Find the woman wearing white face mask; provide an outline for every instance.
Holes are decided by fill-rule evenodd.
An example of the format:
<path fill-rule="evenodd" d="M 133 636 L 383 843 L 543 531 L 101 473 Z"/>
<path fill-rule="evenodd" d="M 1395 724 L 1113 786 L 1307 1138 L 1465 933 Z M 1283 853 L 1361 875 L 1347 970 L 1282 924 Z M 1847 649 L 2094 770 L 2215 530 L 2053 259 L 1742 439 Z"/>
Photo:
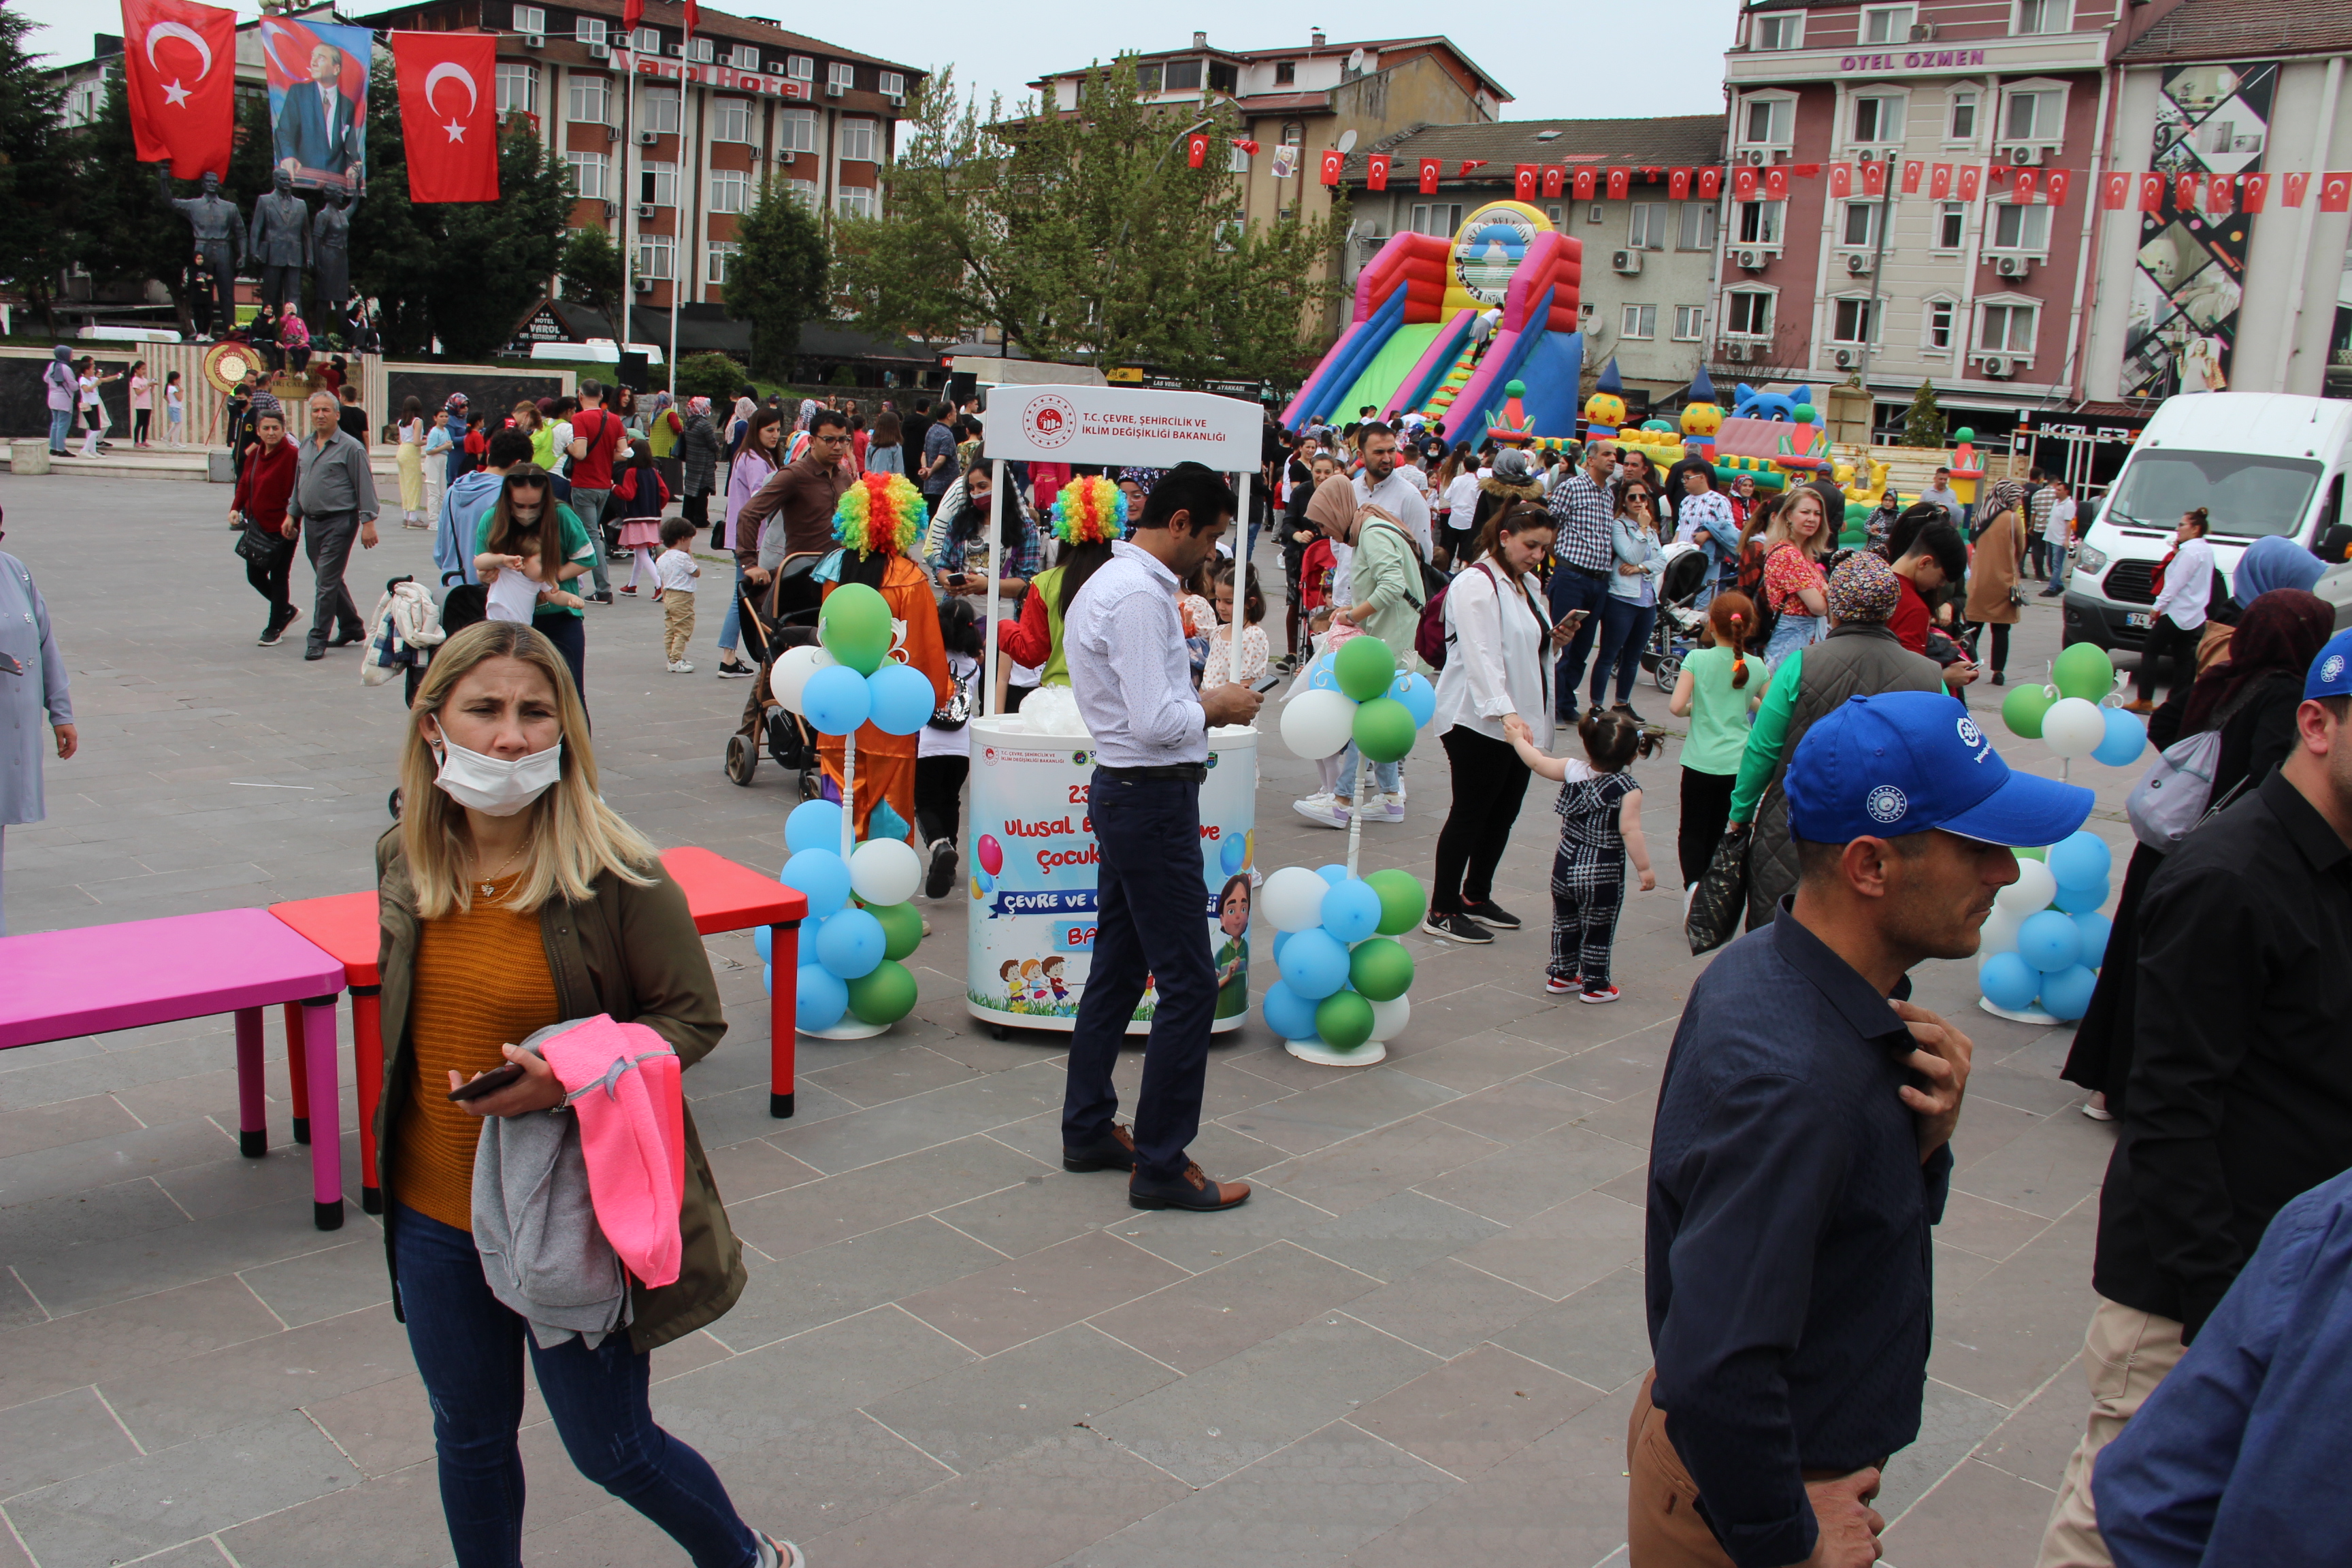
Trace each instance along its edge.
<path fill-rule="evenodd" d="M 718 1320 L 743 1290 L 747 1275 L 688 1110 L 680 1276 L 656 1289 L 632 1283 L 628 1325 L 590 1348 L 579 1335 L 544 1350 L 490 1289 L 472 1232 L 472 1173 L 482 1116 L 519 1117 L 561 1105 L 565 1090 L 542 1058 L 514 1044 L 550 1024 L 602 1015 L 651 1027 L 689 1068 L 714 1047 L 726 1027 L 711 970 L 680 890 L 663 870 L 651 845 L 602 803 L 585 715 L 558 650 L 530 626 L 488 620 L 458 632 L 439 648 L 415 700 L 401 763 L 405 816 L 379 844 L 384 1079 L 376 1128 L 394 1296 L 433 1410 L 444 1513 L 459 1568 L 519 1568 L 524 1487 L 516 1434 L 522 1417 L 524 1354 L 574 1465 L 672 1536 L 697 1568 L 799 1568 L 799 1552 L 746 1526 L 708 1462 L 655 1425 L 648 1407 L 649 1352 Z M 447 1098 L 461 1083 L 511 1064 L 517 1080 L 462 1103 Z"/>

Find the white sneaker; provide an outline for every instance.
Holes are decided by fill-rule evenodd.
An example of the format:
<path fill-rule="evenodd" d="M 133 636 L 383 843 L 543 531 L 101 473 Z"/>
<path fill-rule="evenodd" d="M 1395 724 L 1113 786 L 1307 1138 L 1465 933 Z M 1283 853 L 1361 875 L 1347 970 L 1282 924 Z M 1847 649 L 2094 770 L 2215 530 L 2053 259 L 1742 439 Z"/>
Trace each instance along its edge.
<path fill-rule="evenodd" d="M 692 674 L 695 668 L 691 662 L 682 659 L 670 662 L 667 667 L 670 672 L 676 674 Z"/>
<path fill-rule="evenodd" d="M 1350 818 L 1349 809 L 1338 805 L 1335 795 L 1328 794 L 1318 794 L 1293 803 L 1293 809 L 1299 815 L 1326 826 L 1346 829 Z"/>
<path fill-rule="evenodd" d="M 1403 798 L 1401 795 L 1389 795 L 1373 798 L 1366 804 L 1365 821 L 1372 823 L 1401 824 L 1406 820 L 1406 812 Z"/>

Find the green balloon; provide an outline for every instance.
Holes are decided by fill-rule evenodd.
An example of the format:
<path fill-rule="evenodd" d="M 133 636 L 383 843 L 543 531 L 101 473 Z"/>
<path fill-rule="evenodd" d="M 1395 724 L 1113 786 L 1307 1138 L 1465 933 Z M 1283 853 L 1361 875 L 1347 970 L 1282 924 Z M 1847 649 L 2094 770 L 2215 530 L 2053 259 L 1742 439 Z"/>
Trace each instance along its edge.
<path fill-rule="evenodd" d="M 893 905 L 864 906 L 882 925 L 886 939 L 885 957 L 888 960 L 903 960 L 915 951 L 922 937 L 922 915 L 909 900 Z"/>
<path fill-rule="evenodd" d="M 2001 710 L 2002 720 L 2012 733 L 2023 739 L 2032 740 L 2041 739 L 2043 716 L 2055 700 L 2043 687 L 2023 686 L 2011 690 L 2004 700 Z"/>
<path fill-rule="evenodd" d="M 1323 1042 L 1334 1050 L 1345 1052 L 1356 1048 L 1368 1039 L 1374 1022 L 1371 1005 L 1363 994 L 1344 988 L 1324 998 L 1316 1008 L 1317 1033 Z"/>
<path fill-rule="evenodd" d="M 910 1012 L 918 998 L 917 980 L 904 965 L 886 958 L 872 973 L 847 984 L 849 1010 L 856 1017 L 868 1024 L 886 1026 L 897 1022 Z"/>
<path fill-rule="evenodd" d="M 1352 700 L 1361 702 L 1382 696 L 1393 682 L 1396 673 L 1394 655 L 1380 638 L 1367 635 L 1351 638 L 1342 644 L 1333 662 L 1334 674 L 1340 689 Z"/>
<path fill-rule="evenodd" d="M 2013 851 L 2016 858 L 2021 860 L 2029 859 L 2046 862 L 2046 848 L 2042 847 L 2017 847 Z"/>
<path fill-rule="evenodd" d="M 1411 711 L 1399 699 L 1381 695 L 1358 705 L 1353 721 L 1352 735 L 1362 754 L 1376 763 L 1392 763 L 1405 756 L 1412 747 L 1417 731 Z"/>
<path fill-rule="evenodd" d="M 825 599 L 820 611 L 819 641 L 836 660 L 864 675 L 871 675 L 889 651 L 892 635 L 891 617 L 887 604 L 877 590 L 863 584 L 838 584 Z"/>
<path fill-rule="evenodd" d="M 2105 650 L 2091 643 L 2076 643 L 2062 650 L 2053 667 L 2053 683 L 2062 697 L 2081 698 L 2096 703 L 2107 695 L 2114 687 L 2115 669 L 2111 657 Z"/>
<path fill-rule="evenodd" d="M 1412 982 L 1414 968 L 1411 953 L 1402 944 L 1389 937 L 1376 936 L 1357 944 L 1350 952 L 1350 983 L 1356 992 L 1373 1002 L 1387 1002 L 1405 994 Z"/>
<path fill-rule="evenodd" d="M 1426 898 L 1419 882 L 1402 868 L 1390 868 L 1370 872 L 1364 879 L 1381 898 L 1382 910 L 1376 928 L 1381 935 L 1395 936 L 1410 931 L 1421 925 L 1426 910 Z"/>

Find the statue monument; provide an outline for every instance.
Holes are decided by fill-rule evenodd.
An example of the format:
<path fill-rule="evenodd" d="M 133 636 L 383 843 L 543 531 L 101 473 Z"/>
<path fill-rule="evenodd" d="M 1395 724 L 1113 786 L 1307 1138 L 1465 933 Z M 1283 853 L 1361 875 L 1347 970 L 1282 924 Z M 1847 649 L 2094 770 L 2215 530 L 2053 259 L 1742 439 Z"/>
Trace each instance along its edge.
<path fill-rule="evenodd" d="M 351 292 L 349 261 L 351 213 L 348 197 L 341 188 L 330 187 L 325 204 L 312 219 L 310 226 L 315 306 L 311 319 L 325 323 L 341 314 Z"/>
<path fill-rule="evenodd" d="M 234 284 L 247 248 L 247 231 L 233 203 L 221 195 L 219 176 L 208 171 L 201 177 L 202 195 L 194 198 L 172 197 L 168 163 L 158 168 L 159 188 L 164 200 L 192 226 L 194 248 L 209 273 L 212 296 L 207 337 L 228 329 L 235 321 Z"/>
<path fill-rule="evenodd" d="M 299 305 L 302 274 L 312 261 L 310 216 L 306 203 L 293 194 L 292 173 L 281 165 L 275 173 L 273 191 L 257 198 L 251 218 L 248 240 L 251 258 L 261 270 L 263 300 L 272 307 L 282 307 L 289 299 Z"/>

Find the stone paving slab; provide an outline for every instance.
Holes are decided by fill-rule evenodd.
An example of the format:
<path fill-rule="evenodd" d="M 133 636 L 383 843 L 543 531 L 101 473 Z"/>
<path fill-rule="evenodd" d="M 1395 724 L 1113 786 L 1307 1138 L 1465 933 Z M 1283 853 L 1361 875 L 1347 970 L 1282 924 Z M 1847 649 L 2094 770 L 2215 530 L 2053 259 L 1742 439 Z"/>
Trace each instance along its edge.
<path fill-rule="evenodd" d="M 963 902 L 930 905 L 916 1014 L 880 1040 L 801 1044 L 797 1117 L 768 1118 L 766 1003 L 747 935 L 708 938 L 730 1032 L 686 1085 L 751 1272 L 734 1311 L 654 1357 L 656 1414 L 710 1458 L 749 1518 L 803 1541 L 815 1564 L 1018 1568 L 1088 1564 L 1594 1565 L 1623 1562 L 1623 1425 L 1648 1358 L 1640 1264 L 1645 1149 L 1658 1076 L 1693 978 L 1672 893 L 1633 896 L 1620 931 L 1616 1006 L 1565 1005 L 1541 990 L 1552 816 L 1540 789 L 1523 811 L 1496 893 L 1528 926 L 1482 949 L 1412 934 L 1414 1025 L 1377 1068 L 1330 1070 L 1296 1062 L 1254 1020 L 1213 1049 L 1200 1156 L 1216 1175 L 1257 1183 L 1251 1204 L 1220 1217 L 1130 1211 L 1114 1176 L 1060 1171 L 1061 1036 L 982 1034 L 961 1005 Z M 233 1034 L 224 1017 L 0 1053 L 0 1568 L 136 1561 L 175 1567 L 446 1563 L 425 1401 L 388 1299 L 379 1226 L 356 1210 L 337 1234 L 311 1229 L 275 1020 L 269 1024 L 269 1157 L 236 1155 Z M 307 665 L 298 646 L 252 647 L 260 616 L 209 490 L 79 476 L 0 479 L 9 541 L 46 589 L 74 678 L 83 754 L 48 768 L 49 819 L 7 834 L 11 929 L 33 931 L 343 892 L 368 885 L 403 718 L 396 685 L 363 689 L 354 649 Z M 1926 965 L 1920 1000 L 1962 1023 L 1979 1045 L 1951 1208 L 1937 1238 L 1937 1333 L 1922 1438 L 1889 1467 L 1887 1560 L 1907 1567 L 2028 1561 L 2083 1411 L 2079 1352 L 2097 1189 L 2112 1139 L 2055 1076 L 2066 1039 L 1977 1012 L 1969 964 Z M 709 678 L 720 605 L 701 613 L 694 678 L 663 671 L 658 610 L 628 601 L 589 617 L 587 679 L 607 798 L 656 838 L 775 867 L 792 783 L 772 766 L 739 789 L 719 770 L 744 689 Z M 522 1440 L 531 1482 L 525 1561 L 576 1568 L 675 1561 L 660 1535 L 575 1474 L 532 1394 Z M 1314 773 L 1276 743 L 1262 752 L 1260 865 L 1328 862 L 1344 842 L 1289 811 Z M 1447 795 L 1444 764 L 1428 746 L 1407 764 L 1408 820 L 1366 827 L 1363 862 L 1427 872 Z M 392 574 L 431 575 L 426 535 L 394 530 L 349 573 L 363 612 Z M 1678 772 L 1673 754 L 1641 770 L 1650 844 L 1671 856 Z M 2055 652 L 2056 615 L 2037 604 L 2017 637 L 2021 676 Z M 118 562 L 169 590 L 163 613 L 125 614 Z M 2094 767 L 2101 831 L 2120 847 L 2122 775 Z M 1989 733 L 2001 690 L 1972 696 Z M 1116 1079 L 1132 1095 L 1140 1056 L 1127 1053 Z"/>

